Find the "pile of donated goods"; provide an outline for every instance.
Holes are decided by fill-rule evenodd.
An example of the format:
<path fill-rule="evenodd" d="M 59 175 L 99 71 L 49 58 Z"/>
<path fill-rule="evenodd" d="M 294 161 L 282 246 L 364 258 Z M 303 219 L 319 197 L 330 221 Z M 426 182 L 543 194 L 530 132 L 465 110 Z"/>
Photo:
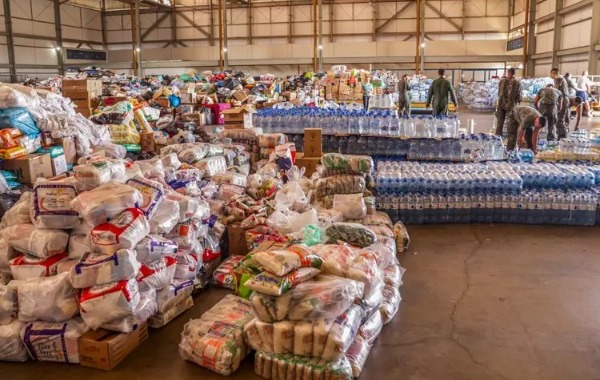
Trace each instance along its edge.
<path fill-rule="evenodd" d="M 324 155 L 318 172 L 309 179 L 294 164 L 294 148 L 282 134 L 262 134 L 259 129 L 226 130 L 212 137 L 212 143 L 190 141 L 165 146 L 152 159 L 124 159 L 119 149 L 107 149 L 107 156 L 80 161 L 66 177 L 51 179 L 39 178 L 2 217 L 0 233 L 0 361 L 25 361 L 29 359 L 69 363 L 79 363 L 78 338 L 89 330 L 103 329 L 125 333 L 134 331 L 146 321 L 152 328 L 164 326 L 193 305 L 192 293 L 211 284 L 234 289 L 236 293 L 226 297 L 208 312 L 186 325 L 179 348 L 182 357 L 222 374 L 232 373 L 251 349 L 256 350 L 256 369 L 264 378 L 280 378 L 284 368 L 292 379 L 329 372 L 337 378 L 357 377 L 382 325 L 390 321 L 399 307 L 402 272 L 395 254 L 406 249 L 408 236 L 402 224 L 393 225 L 386 215 L 375 211 L 372 175 L 373 163 L 369 156 Z M 233 227 L 243 229 L 250 254 L 230 257 L 221 264 L 223 235 Z M 72 117 L 46 113 L 49 132 L 68 131 L 79 136 L 84 131 L 68 125 Z M 86 140 L 86 148 L 111 142 L 106 129 L 98 138 Z M 269 249 L 261 249 L 264 243 L 277 244 Z"/>

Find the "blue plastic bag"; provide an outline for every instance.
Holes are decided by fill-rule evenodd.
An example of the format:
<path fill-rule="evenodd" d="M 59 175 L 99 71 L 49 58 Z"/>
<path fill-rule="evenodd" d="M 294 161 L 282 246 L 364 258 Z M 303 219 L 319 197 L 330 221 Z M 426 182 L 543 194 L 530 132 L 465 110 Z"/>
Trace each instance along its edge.
<path fill-rule="evenodd" d="M 37 127 L 35 122 L 26 108 L 18 107 L 13 108 L 0 109 L 0 129 L 11 128 L 17 128 L 25 135 L 39 135 L 40 131 Z"/>

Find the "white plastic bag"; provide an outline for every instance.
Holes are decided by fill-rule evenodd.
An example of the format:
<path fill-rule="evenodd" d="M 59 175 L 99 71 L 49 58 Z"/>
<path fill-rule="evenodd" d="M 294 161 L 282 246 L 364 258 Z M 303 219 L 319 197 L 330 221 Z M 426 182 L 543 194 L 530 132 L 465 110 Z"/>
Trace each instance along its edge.
<path fill-rule="evenodd" d="M 136 277 L 140 269 L 141 265 L 137 260 L 135 251 L 126 249 L 122 249 L 110 255 L 95 253 L 86 253 L 70 272 L 70 280 L 74 288 L 81 289 L 131 279 Z"/>
<path fill-rule="evenodd" d="M 338 211 L 342 213 L 344 219 L 361 219 L 365 217 L 367 213 L 367 209 L 364 201 L 363 194 L 359 193 L 360 194 L 335 194 L 333 197 L 333 209 Z"/>
<path fill-rule="evenodd" d="M 149 224 L 142 210 L 135 208 L 128 208 L 117 215 L 110 221 L 106 223 L 98 225 L 91 231 L 90 236 L 92 249 L 96 252 L 107 254 L 112 254 L 121 249 L 134 249 L 137 244 L 149 233 L 150 229 Z"/>
<path fill-rule="evenodd" d="M 150 263 L 143 264 L 137 277 L 139 287 L 142 292 L 153 289 L 161 289 L 169 286 L 172 282 L 174 278 L 177 262 L 175 258 L 168 256 Z"/>
<path fill-rule="evenodd" d="M 41 178 L 36 181 L 33 190 L 33 194 L 31 198 L 31 222 L 38 228 L 67 229 L 76 227 L 81 222 L 77 213 L 70 205 L 71 201 L 77 197 L 77 190 L 74 184 L 60 181 L 48 181 Z"/>
<path fill-rule="evenodd" d="M 138 206 L 144 213 L 147 218 L 151 218 L 157 210 L 157 208 L 163 200 L 165 195 L 165 191 L 161 183 L 142 177 L 134 177 L 125 183 L 135 188 L 142 194 L 143 199 L 142 203 Z"/>
<path fill-rule="evenodd" d="M 95 226 L 105 222 L 126 209 L 134 207 L 142 203 L 143 199 L 141 193 L 136 189 L 127 185 L 114 182 L 110 182 L 93 190 L 81 193 L 72 201 L 71 205 L 88 224 Z"/>
<path fill-rule="evenodd" d="M 11 260 L 20 255 L 17 251 L 12 248 L 4 238 L 0 237 L 0 273 L 10 273 L 11 269 L 9 264 Z"/>
<path fill-rule="evenodd" d="M 63 322 L 77 315 L 79 311 L 75 291 L 69 281 L 67 273 L 62 273 L 52 277 L 31 279 L 25 281 L 19 282 L 17 286 L 19 308 L 18 319 L 24 322 L 42 321 L 51 322 Z"/>
<path fill-rule="evenodd" d="M 31 224 L 14 225 L 3 230 L 2 234 L 5 238 L 10 246 L 21 252 L 26 253 L 41 258 L 47 258 L 67 251 L 67 247 L 69 238 L 69 234 L 65 231 L 49 229 L 39 229 Z"/>
<path fill-rule="evenodd" d="M 73 168 L 74 176 L 77 181 L 78 190 L 81 191 L 91 190 L 96 188 L 113 180 L 119 182 L 125 181 L 125 166 L 123 161 L 114 159 L 102 158 L 97 160 L 91 161 L 82 165 L 78 165 Z"/>
<path fill-rule="evenodd" d="M 104 324 L 102 328 L 107 330 L 125 333 L 129 333 L 135 331 L 141 324 L 145 322 L 157 312 L 156 291 L 151 289 L 140 293 L 140 301 L 133 315 Z"/>
<path fill-rule="evenodd" d="M 176 192 L 171 192 L 167 194 L 167 199 L 179 202 L 179 208 L 180 214 L 179 223 L 183 223 L 191 219 L 195 219 L 204 220 L 210 216 L 210 208 L 207 202 L 200 199 L 193 198 Z"/>
<path fill-rule="evenodd" d="M 79 259 L 86 253 L 92 251 L 89 237 L 85 235 L 73 234 L 69 237 L 68 256 L 71 259 Z"/>
<path fill-rule="evenodd" d="M 11 281 L 8 285 L 4 285 L 0 284 L 0 325 L 5 325 L 11 323 L 11 321 L 17 317 L 18 311 L 17 287 L 18 281 Z"/>
<path fill-rule="evenodd" d="M 177 253 L 178 245 L 174 242 L 172 240 L 166 239 L 158 235 L 148 235 L 136 245 L 135 249 L 138 261 L 142 263 L 150 263 L 161 259 L 166 256 L 173 256 Z"/>
<path fill-rule="evenodd" d="M 64 323 L 56 323 L 34 322 L 28 324 L 21 330 L 21 337 L 28 352 L 34 360 L 79 364 L 79 338 L 88 331 L 88 326 L 81 318 L 77 317 Z"/>
<path fill-rule="evenodd" d="M 267 225 L 275 229 L 282 234 L 287 234 L 300 231 L 305 226 L 309 224 L 318 224 L 317 212 L 314 208 L 301 214 L 289 211 L 285 213 L 281 211 L 276 211 L 271 214 L 267 220 Z"/>
<path fill-rule="evenodd" d="M 191 253 L 179 252 L 176 257 L 176 268 L 174 276 L 177 279 L 183 280 L 194 279 L 198 272 L 200 266 L 202 262 L 199 254 L 195 253 Z"/>
<path fill-rule="evenodd" d="M 16 280 L 25 280 L 42 277 L 48 277 L 56 275 L 58 272 L 58 264 L 67 258 L 66 252 L 61 254 L 55 255 L 48 258 L 40 258 L 29 255 L 23 255 L 15 258 L 10 261 L 11 271 L 12 277 Z"/>
<path fill-rule="evenodd" d="M 176 304 L 188 297 L 191 296 L 193 289 L 193 280 L 181 280 L 175 279 L 169 286 L 161 289 L 157 290 L 157 296 L 158 312 L 163 313 L 170 309 Z"/>
<path fill-rule="evenodd" d="M 81 316 L 91 329 L 96 329 L 104 324 L 133 315 L 137 307 L 140 300 L 140 295 L 136 279 L 133 279 L 97 286 L 83 290 L 80 297 Z"/>
<path fill-rule="evenodd" d="M 0 325 L 0 361 L 23 362 L 27 361 L 29 359 L 29 355 L 24 345 L 20 335 L 25 325 L 24 323 L 14 319 L 13 321 L 5 325 Z"/>
<path fill-rule="evenodd" d="M 175 170 L 179 169 L 182 165 L 176 153 L 169 153 L 171 154 L 164 155 L 161 160 L 163 164 L 163 166 L 167 168 L 171 168 Z"/>
<path fill-rule="evenodd" d="M 32 192 L 28 191 L 23 193 L 19 199 L 11 208 L 6 211 L 2 217 L 2 220 L 0 224 L 0 229 L 3 229 L 13 225 L 20 224 L 27 224 L 31 222 L 30 215 L 30 204 Z"/>
<path fill-rule="evenodd" d="M 298 203 L 307 204 L 309 201 L 304 192 L 298 181 L 291 181 L 282 186 L 282 187 L 275 195 L 275 210 L 288 210 L 294 203 Z"/>
<path fill-rule="evenodd" d="M 164 199 L 158 206 L 156 212 L 149 221 L 150 225 L 150 232 L 154 234 L 166 234 L 170 232 L 180 220 L 180 205 L 178 201 L 170 199 Z"/>

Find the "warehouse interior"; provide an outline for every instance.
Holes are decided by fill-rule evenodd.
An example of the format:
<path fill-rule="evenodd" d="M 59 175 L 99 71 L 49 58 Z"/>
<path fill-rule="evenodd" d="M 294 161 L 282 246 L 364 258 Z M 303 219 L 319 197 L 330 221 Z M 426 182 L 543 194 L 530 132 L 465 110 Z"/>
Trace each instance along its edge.
<path fill-rule="evenodd" d="M 0 207 L 4 216 L 0 225 L 0 374 L 10 380 L 33 380 L 41 377 L 94 380 L 132 378 L 281 380 L 404 379 L 517 380 L 600 379 L 598 348 L 600 325 L 598 234 L 600 201 L 600 0 L 3 0 L 0 9 L 0 175 Z M 41 146 L 18 145 L 27 159 L 43 152 L 54 165 L 53 146 L 68 154 L 64 139 L 72 138 L 73 162 L 47 175 L 20 167 L 8 142 L 31 135 L 20 127 L 5 127 L 13 104 L 29 110 Z M 44 259 L 59 236 L 45 237 L 50 230 L 67 234 L 60 253 L 77 311 L 68 318 L 46 319 L 55 290 L 37 294 L 47 303 L 22 294 L 61 274 L 60 263 L 22 264 L 20 258 Z M 165 248 L 177 242 L 163 269 L 173 261 L 175 276 L 161 288 L 144 282 L 160 270 L 141 259 L 142 242 Z M 157 308 L 142 321 L 123 281 L 158 297 Z M 258 303 L 269 312 L 299 298 L 308 304 L 305 318 L 284 317 L 261 318 Z M 44 219 L 37 203 L 46 180 L 69 193 L 48 194 L 60 220 Z M 452 89 L 441 116 L 429 105 L 441 68 Z M 520 83 L 518 99 L 500 120 L 502 98 L 513 95 L 501 85 L 511 69 Z M 554 89 L 556 136 L 554 142 L 541 95 L 546 86 Z M 347 281 L 339 295 L 321 284 L 307 300 L 293 291 L 318 281 Z M 195 290 L 178 299 L 180 266 L 190 266 Z M 406 73 L 412 90 L 408 116 L 401 113 L 402 91 L 396 87 Z M 292 349 L 277 352 L 278 328 L 292 324 Z M 117 277 L 119 263 L 126 250 L 139 266 L 127 277 Z M 321 324 L 327 325 L 323 347 L 333 343 L 337 356 L 315 355 Z M 280 287 L 272 294 L 246 284 L 264 274 Z M 353 296 L 349 282 L 360 283 L 361 294 L 334 314 L 326 308 Z M 92 306 L 90 293 L 112 294 L 108 282 L 124 295 Z M 297 350 L 299 328 L 310 328 L 308 354 Z M 576 87 L 570 97 L 556 84 L 569 72 Z M 359 127 L 358 116 L 383 120 L 376 131 Z M 443 141 L 456 141 L 463 153 L 445 155 Z M 211 173 L 213 163 L 197 164 L 223 155 L 223 172 Z M 80 237 L 85 255 L 71 256 L 74 235 Z M 351 308 L 361 309 L 361 322 L 351 328 Z M 380 298 L 372 308 L 366 293 L 370 284 Z M 328 185 L 330 179 L 344 176 L 360 182 Z M 125 103 L 128 116 L 114 119 L 116 105 Z M 334 127 L 356 116 L 358 129 Z M 176 215 L 169 229 L 152 219 Z M 512 111 L 527 107 L 529 125 Z M 17 271 L 18 265 L 38 266 L 35 274 Z M 566 133 L 560 133 L 561 108 L 566 110 Z M 175 157 L 175 170 L 165 160 L 165 149 Z M 367 245 L 352 239 L 353 232 L 370 239 Z M 287 271 L 277 275 L 268 266 L 281 264 Z M 349 274 L 354 270 L 369 278 L 363 283 Z M 337 239 L 326 232 L 339 225 L 342 231 Z M 300 281 L 302 270 L 322 271 Z M 88 325 L 71 331 L 75 317 Z M 186 220 L 183 208 L 199 202 Z M 198 289 L 196 281 L 210 270 L 207 281 Z M 241 254 L 245 257 L 229 267 L 221 266 Z M 371 83 L 389 81 L 378 93 Z M 110 319 L 111 310 L 132 309 Z M 295 229 L 280 226 L 296 217 Z M 429 122 L 433 134 L 418 134 Z M 161 212 L 167 200 L 179 206 Z M 111 233 L 119 234 L 109 242 L 97 243 Z M 389 243 L 393 258 L 382 259 Z M 434 134 L 442 125 L 454 132 Z M 88 267 L 97 282 L 84 278 Z M 294 183 L 301 193 L 286 194 Z M 268 83 L 259 95 L 255 83 Z M 350 94 L 342 97 L 344 77 Z M 39 310 L 26 316 L 23 306 Z M 255 263 L 262 252 L 268 262 Z M 236 87 L 223 91 L 232 78 Z M 158 127 L 166 116 L 170 127 Z M 382 214 L 386 222 L 370 222 Z M 314 132 L 318 147 L 309 144 Z M 331 116 L 329 124 L 315 120 Z"/>

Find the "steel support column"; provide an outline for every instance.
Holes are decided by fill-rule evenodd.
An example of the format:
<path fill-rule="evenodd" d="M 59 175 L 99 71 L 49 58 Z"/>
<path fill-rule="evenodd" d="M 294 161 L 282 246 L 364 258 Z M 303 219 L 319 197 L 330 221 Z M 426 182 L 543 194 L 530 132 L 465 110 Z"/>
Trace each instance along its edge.
<path fill-rule="evenodd" d="M 214 21 L 213 2 L 212 0 L 209 0 L 210 23 L 210 33 L 209 40 L 210 46 L 214 46 Z"/>
<path fill-rule="evenodd" d="M 317 6 L 318 8 L 317 0 L 312 0 L 312 12 L 313 34 L 313 72 L 317 72 L 318 68 L 318 42 L 317 23 L 318 25 L 317 18 Z"/>
<path fill-rule="evenodd" d="M 9 67 L 10 79 L 13 83 L 17 82 L 17 78 L 15 60 L 14 44 L 12 28 L 12 20 L 10 4 L 10 0 L 3 0 L 5 25 L 6 37 L 7 50 Z"/>
<path fill-rule="evenodd" d="M 334 11 L 334 6 L 333 1 L 335 0 L 330 0 L 329 5 L 329 41 L 330 43 L 334 42 L 334 16 L 335 18 Z"/>
<path fill-rule="evenodd" d="M 135 2 L 131 6 L 131 18 L 132 36 L 133 70 L 133 75 L 140 77 L 142 76 L 141 57 L 141 42 L 140 19 L 140 5 L 139 0 L 135 0 Z"/>
<path fill-rule="evenodd" d="M 374 1 L 370 2 L 372 9 L 372 42 L 376 42 L 377 38 L 377 29 L 378 9 L 377 1 L 373 2 Z"/>
<path fill-rule="evenodd" d="M 103 49 L 106 50 L 107 48 L 106 18 L 106 0 L 101 0 L 101 25 L 102 41 Z"/>
<path fill-rule="evenodd" d="M 600 1 L 595 1 L 592 5 L 592 18 L 591 33 L 589 51 L 589 57 L 588 72 L 591 74 L 596 75 L 600 73 L 600 52 L 596 48 L 600 43 Z"/>
<path fill-rule="evenodd" d="M 562 21 L 563 17 L 560 12 L 564 5 L 564 0 L 556 0 L 556 9 L 554 13 L 554 29 L 552 57 L 552 68 L 559 68 L 559 59 L 557 53 L 561 48 L 562 28 Z"/>
<path fill-rule="evenodd" d="M 253 22 L 252 13 L 252 1 L 248 0 L 247 15 L 247 24 L 248 42 L 251 46 L 253 43 L 253 30 L 252 26 Z"/>
<path fill-rule="evenodd" d="M 60 8 L 60 0 L 54 0 L 54 12 L 55 28 L 56 46 L 55 51 L 57 58 L 57 63 L 59 67 L 59 75 L 63 75 L 64 73 L 63 45 L 62 36 L 62 28 Z"/>
<path fill-rule="evenodd" d="M 288 11 L 289 9 L 288 18 L 288 42 L 289 44 L 293 43 L 293 9 L 292 0 L 288 1 Z"/>
<path fill-rule="evenodd" d="M 323 0 L 318 0 L 318 45 L 319 43 L 318 50 L 318 67 L 319 71 L 322 71 L 323 51 L 323 15 Z"/>
<path fill-rule="evenodd" d="M 527 0 L 527 7 L 525 15 L 525 37 L 523 53 L 523 69 L 522 71 L 524 76 L 533 76 L 533 68 L 532 52 L 535 52 L 536 46 L 535 48 L 536 41 L 535 30 L 534 26 L 535 22 L 537 5 L 537 0 Z"/>
<path fill-rule="evenodd" d="M 229 64 L 228 61 L 228 21 L 229 13 L 228 15 L 229 4 L 227 0 L 226 0 L 224 5 L 223 20 L 223 56 L 224 68 L 227 68 Z"/>
<path fill-rule="evenodd" d="M 219 65 L 220 71 L 224 71 L 224 63 L 223 40 L 223 15 L 222 0 L 218 0 L 218 25 L 219 47 Z"/>
<path fill-rule="evenodd" d="M 417 30 L 415 42 L 416 49 L 415 52 L 415 74 L 419 74 L 420 62 L 420 56 L 421 32 L 422 34 L 421 27 L 421 0 L 416 0 L 416 26 Z"/>

